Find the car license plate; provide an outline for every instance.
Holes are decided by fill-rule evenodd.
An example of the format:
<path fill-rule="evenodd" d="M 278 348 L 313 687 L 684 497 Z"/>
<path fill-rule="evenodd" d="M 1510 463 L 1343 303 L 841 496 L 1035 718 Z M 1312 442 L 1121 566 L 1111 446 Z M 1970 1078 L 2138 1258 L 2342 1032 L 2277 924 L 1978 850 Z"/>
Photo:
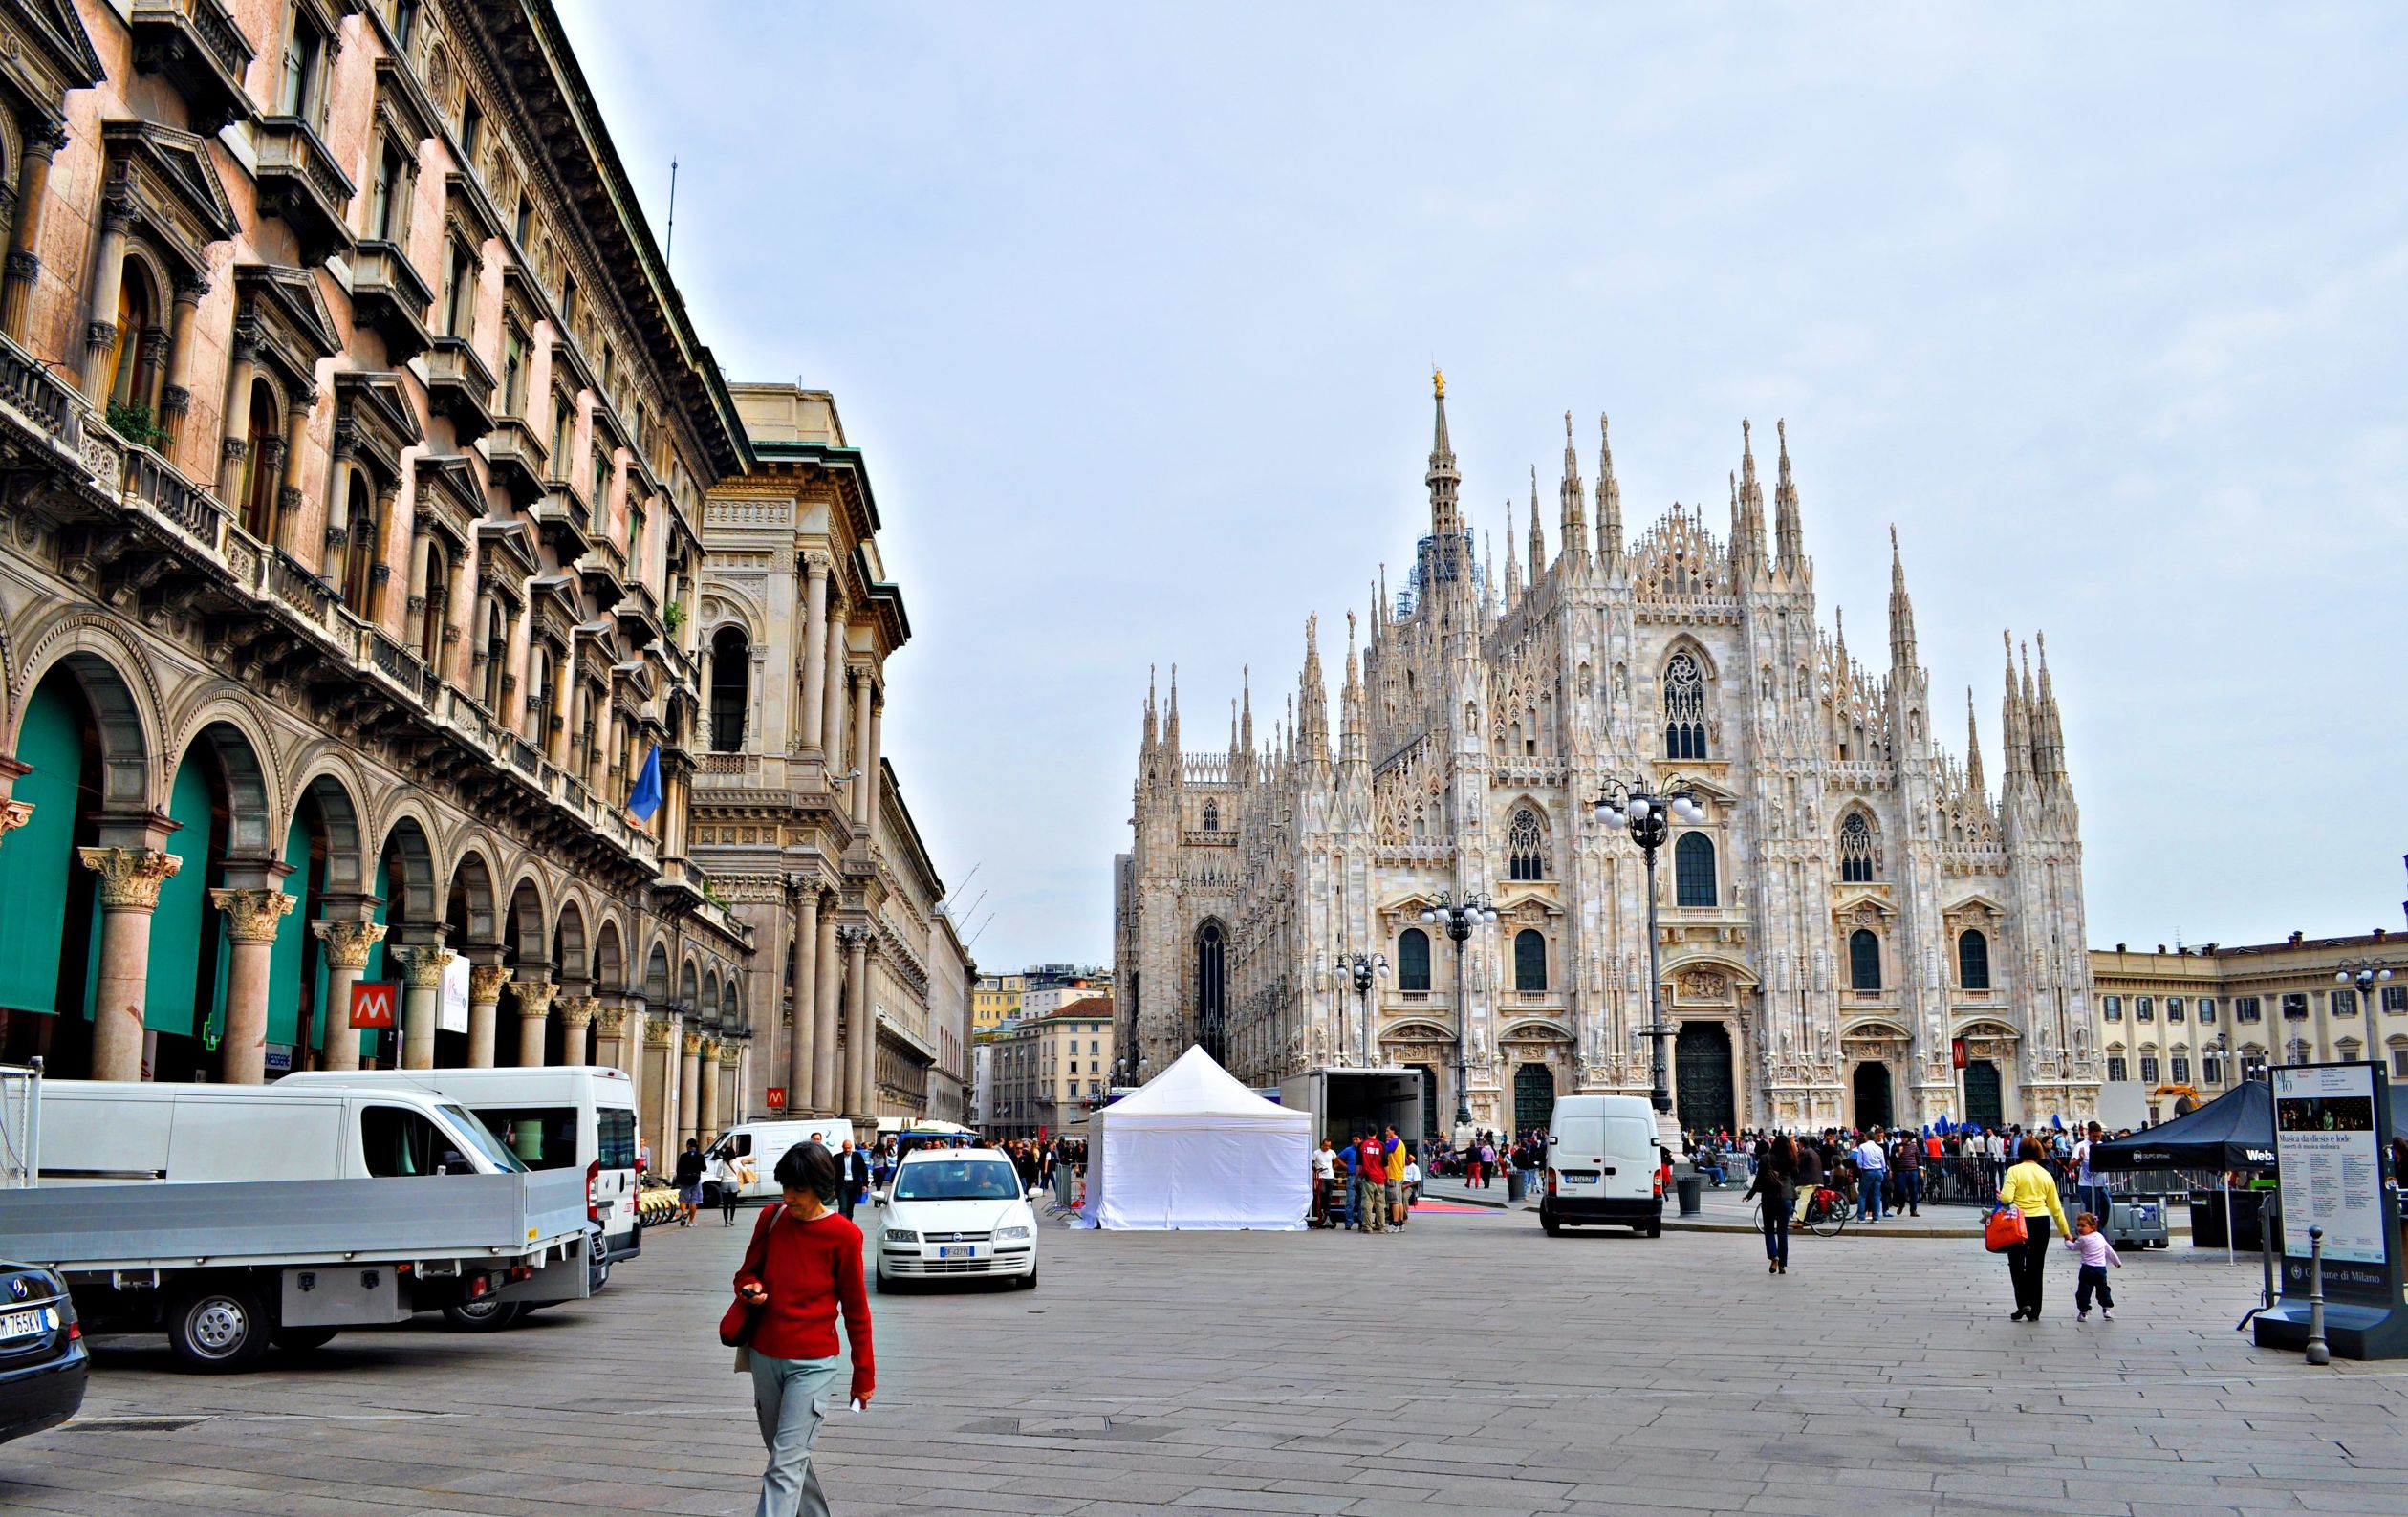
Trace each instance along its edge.
<path fill-rule="evenodd" d="M 0 1317 L 0 1340 L 9 1340 L 45 1333 L 54 1329 L 55 1321 L 53 1309 L 45 1308 L 11 1312 Z"/>
<path fill-rule="evenodd" d="M 974 1259 L 982 1256 L 981 1246 L 971 1245 L 963 1246 L 941 1246 L 937 1251 L 937 1256 L 940 1260 L 952 1259 Z"/>
<path fill-rule="evenodd" d="M 1570 1172 L 1562 1175 L 1563 1182 L 1568 1186 L 1592 1186 L 1599 1183 L 1599 1176 L 1594 1173 Z"/>

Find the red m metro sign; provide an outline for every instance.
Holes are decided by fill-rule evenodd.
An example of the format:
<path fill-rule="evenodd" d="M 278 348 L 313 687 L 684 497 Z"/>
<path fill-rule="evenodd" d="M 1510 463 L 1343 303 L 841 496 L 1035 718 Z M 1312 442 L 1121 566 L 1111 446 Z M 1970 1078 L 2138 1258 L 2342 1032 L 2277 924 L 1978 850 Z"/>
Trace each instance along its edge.
<path fill-rule="evenodd" d="M 397 985 L 393 983 L 362 983 L 353 985 L 349 1025 L 355 1029 L 391 1029 L 396 1025 Z"/>

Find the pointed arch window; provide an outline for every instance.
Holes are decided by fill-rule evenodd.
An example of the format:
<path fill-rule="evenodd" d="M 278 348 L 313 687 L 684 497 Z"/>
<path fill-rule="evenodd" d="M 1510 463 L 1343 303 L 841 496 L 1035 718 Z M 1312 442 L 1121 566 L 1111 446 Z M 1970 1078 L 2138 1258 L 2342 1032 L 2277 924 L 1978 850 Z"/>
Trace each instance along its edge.
<path fill-rule="evenodd" d="M 1980 930 L 1968 929 L 1961 934 L 1959 941 L 1960 981 L 1962 988 L 1968 990 L 1987 990 L 1991 988 L 1987 939 Z"/>
<path fill-rule="evenodd" d="M 1676 653 L 1664 667 L 1663 703 L 1666 757 L 1677 760 L 1687 759 L 1702 760 L 1707 758 L 1704 683 L 1696 656 L 1685 650 Z"/>
<path fill-rule="evenodd" d="M 1399 936 L 1398 943 L 1398 985 L 1402 991 L 1429 991 L 1431 971 L 1430 940 L 1427 933 L 1419 927 L 1408 927 Z"/>
<path fill-rule="evenodd" d="M 1870 929 L 1859 928 L 1850 933 L 1849 949 L 1852 989 L 1858 991 L 1879 991 L 1882 987 L 1881 945 L 1878 936 Z"/>
<path fill-rule="evenodd" d="M 1845 883 L 1870 883 L 1875 878 L 1875 842 L 1870 823 L 1863 812 L 1852 812 L 1842 821 L 1837 837 L 1841 880 Z"/>
<path fill-rule="evenodd" d="M 1676 904 L 1682 907 L 1713 907 L 1718 903 L 1716 852 L 1711 838 L 1702 831 L 1682 834 L 1675 846 Z"/>
<path fill-rule="evenodd" d="M 1548 878 L 1548 862 L 1544 832 L 1536 812 L 1525 806 L 1515 812 L 1508 830 L 1508 878 L 1513 880 L 1541 880 Z"/>
<path fill-rule="evenodd" d="M 1544 991 L 1547 987 L 1547 943 L 1544 935 L 1536 929 L 1524 929 L 1516 935 L 1514 942 L 1514 963 L 1515 987 L 1517 991 Z"/>
<path fill-rule="evenodd" d="M 1206 800 L 1203 815 L 1203 829 L 1207 832 L 1216 832 L 1220 830 L 1220 813 L 1217 801 Z"/>

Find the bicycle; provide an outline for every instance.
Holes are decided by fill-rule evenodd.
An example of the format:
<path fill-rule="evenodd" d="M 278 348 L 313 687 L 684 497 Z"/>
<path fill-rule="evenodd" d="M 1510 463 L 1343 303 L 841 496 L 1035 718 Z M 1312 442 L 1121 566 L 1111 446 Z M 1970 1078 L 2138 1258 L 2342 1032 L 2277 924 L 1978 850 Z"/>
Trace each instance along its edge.
<path fill-rule="evenodd" d="M 1817 1187 L 1811 1196 L 1801 1224 L 1819 1237 L 1835 1238 L 1843 1232 L 1850 1218 L 1850 1207 L 1837 1192 L 1827 1187 Z"/>

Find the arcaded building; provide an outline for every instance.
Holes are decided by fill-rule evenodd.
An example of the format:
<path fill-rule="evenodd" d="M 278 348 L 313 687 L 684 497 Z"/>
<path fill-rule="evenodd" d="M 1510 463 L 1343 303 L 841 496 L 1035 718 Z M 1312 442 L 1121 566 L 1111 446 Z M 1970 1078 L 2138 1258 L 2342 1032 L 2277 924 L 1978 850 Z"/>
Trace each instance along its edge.
<path fill-rule="evenodd" d="M 704 492 L 752 463 L 733 401 L 687 316 L 549 3 L 461 0 L 56 0 L 0 6 L 0 211 L 9 249 L 0 298 L 0 1057 L 43 1056 L 56 1074 L 255 1080 L 285 1067 L 618 1062 L 642 1083 L 646 1132 L 662 1149 L 740 1113 L 758 1017 L 743 987 L 754 934 L 719 901 L 693 861 L 685 815 L 704 721 L 700 632 Z M 404 987 L 395 1033 L 354 1032 L 347 992 L 362 977 Z M 663 804 L 640 817 L 628 803 L 656 749 Z"/>

